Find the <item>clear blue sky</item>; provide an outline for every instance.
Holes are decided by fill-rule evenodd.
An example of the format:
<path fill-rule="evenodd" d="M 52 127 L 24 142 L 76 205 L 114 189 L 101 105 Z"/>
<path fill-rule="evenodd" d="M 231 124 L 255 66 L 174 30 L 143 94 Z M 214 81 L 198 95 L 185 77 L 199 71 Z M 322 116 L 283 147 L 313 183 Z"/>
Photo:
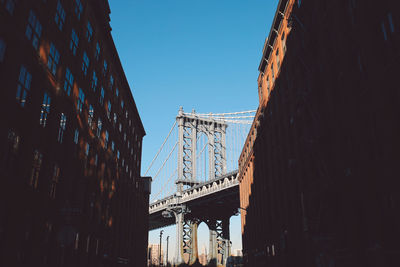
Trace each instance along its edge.
<path fill-rule="evenodd" d="M 268 34 L 278 0 L 153 0 L 110 0 L 112 34 L 123 66 L 147 134 L 144 138 L 142 164 L 142 174 L 157 151 L 173 123 L 180 105 L 187 111 L 194 109 L 198 112 L 205 113 L 229 112 L 256 109 L 258 105 L 257 85 L 258 67 L 261 58 L 264 41 Z M 240 217 L 236 216 L 231 219 L 231 237 L 234 249 L 241 249 Z M 163 237 L 170 235 L 170 259 L 174 254 L 175 227 L 168 227 Z M 205 244 L 208 249 L 208 237 L 207 228 L 202 224 L 200 228 L 199 249 Z M 152 231 L 149 236 L 149 243 L 159 243 L 159 231 Z"/>

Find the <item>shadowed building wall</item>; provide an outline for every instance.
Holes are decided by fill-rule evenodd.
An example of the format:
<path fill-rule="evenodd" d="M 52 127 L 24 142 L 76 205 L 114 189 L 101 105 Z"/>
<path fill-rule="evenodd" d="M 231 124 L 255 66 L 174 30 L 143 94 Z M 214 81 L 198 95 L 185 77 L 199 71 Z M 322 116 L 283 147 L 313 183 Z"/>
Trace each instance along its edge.
<path fill-rule="evenodd" d="M 145 184 L 147 180 L 140 177 L 142 141 L 145 132 L 111 36 L 108 1 L 80 0 L 40 0 L 36 1 L 20 0 L 0 0 L 0 171 L 1 175 L 0 198 L 0 266 L 116 266 L 121 263 L 130 266 L 145 266 L 146 260 L 148 222 L 148 195 Z"/>
<path fill-rule="evenodd" d="M 400 68 L 399 55 L 400 28 L 399 11 L 395 7 L 395 1 L 370 1 L 346 0 L 334 1 L 280 0 L 269 36 L 266 41 L 259 69 L 259 108 L 239 161 L 240 189 L 242 213 L 243 252 L 247 266 L 396 266 L 400 265 L 399 226 L 400 194 L 396 179 L 399 175 L 398 160 L 400 126 L 399 117 L 400 98 L 396 74 Z"/>

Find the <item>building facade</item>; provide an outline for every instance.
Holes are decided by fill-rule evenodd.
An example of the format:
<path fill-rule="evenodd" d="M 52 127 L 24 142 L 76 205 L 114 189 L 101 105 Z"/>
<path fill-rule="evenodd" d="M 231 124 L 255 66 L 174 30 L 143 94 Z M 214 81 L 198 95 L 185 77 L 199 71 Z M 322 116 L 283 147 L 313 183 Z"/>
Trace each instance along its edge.
<path fill-rule="evenodd" d="M 259 107 L 239 160 L 240 193 L 241 205 L 243 252 L 246 266 L 398 266 L 400 262 L 400 247 L 397 241 L 400 237 L 400 191 L 396 180 L 400 173 L 397 161 L 400 143 L 397 137 L 400 132 L 399 113 L 400 102 L 396 74 L 400 68 L 400 14 L 394 1 L 385 0 L 378 3 L 374 1 L 344 0 L 335 1 L 281 0 L 278 5 L 269 35 L 264 46 L 258 77 Z"/>
<path fill-rule="evenodd" d="M 0 0 L 0 79 L 2 86 L 0 93 L 0 171 L 1 175 L 0 212 L 0 266 L 116 266 L 122 264 L 129 266 L 145 266 L 148 228 L 148 179 L 140 177 L 142 141 L 145 132 L 114 44 L 111 35 L 108 0 L 40 0 L 36 1 L 20 0 Z"/>
<path fill-rule="evenodd" d="M 148 257 L 147 262 L 148 260 L 148 265 L 146 266 L 161 266 L 160 261 L 161 259 L 161 263 L 164 263 L 165 260 L 164 255 L 164 251 L 162 247 L 161 250 L 161 255 L 160 252 L 160 244 L 149 244 L 148 247 Z"/>

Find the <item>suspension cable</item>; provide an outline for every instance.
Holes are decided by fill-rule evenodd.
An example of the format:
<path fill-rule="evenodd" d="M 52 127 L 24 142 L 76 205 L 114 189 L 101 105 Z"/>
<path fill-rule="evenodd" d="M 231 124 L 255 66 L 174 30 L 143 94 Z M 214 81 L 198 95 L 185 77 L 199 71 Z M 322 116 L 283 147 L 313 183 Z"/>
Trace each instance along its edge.
<path fill-rule="evenodd" d="M 258 110 L 250 110 L 246 111 L 237 112 L 225 113 L 207 113 L 209 114 L 205 113 L 183 113 L 186 114 L 190 115 L 205 116 L 219 116 L 230 115 L 243 114 L 250 113 L 254 113 Z"/>
<path fill-rule="evenodd" d="M 162 165 L 159 170 L 158 170 L 156 174 L 153 178 L 153 182 L 155 180 L 158 175 L 165 165 L 168 160 L 172 154 L 172 153 L 175 149 L 178 143 L 178 141 L 177 141 L 167 157 L 164 161 Z"/>
<path fill-rule="evenodd" d="M 178 168 L 176 168 L 172 175 L 168 178 L 168 179 L 162 186 L 159 191 L 152 199 L 154 199 L 158 197 L 162 192 L 166 185 L 168 184 L 172 177 L 174 177 L 175 173 L 176 175 L 177 169 Z"/>
<path fill-rule="evenodd" d="M 227 116 L 229 117 L 221 116 L 213 116 L 212 119 L 239 119 L 250 118 L 254 118 L 254 116 L 252 115 L 248 115 L 250 116 Z M 200 116 L 198 117 L 202 117 L 204 116 Z"/>
<path fill-rule="evenodd" d="M 174 128 L 176 124 L 176 119 L 172 127 L 164 141 L 159 149 L 157 153 L 151 162 L 145 173 L 145 177 L 152 166 L 154 162 L 158 156 L 162 149 L 168 139 Z"/>

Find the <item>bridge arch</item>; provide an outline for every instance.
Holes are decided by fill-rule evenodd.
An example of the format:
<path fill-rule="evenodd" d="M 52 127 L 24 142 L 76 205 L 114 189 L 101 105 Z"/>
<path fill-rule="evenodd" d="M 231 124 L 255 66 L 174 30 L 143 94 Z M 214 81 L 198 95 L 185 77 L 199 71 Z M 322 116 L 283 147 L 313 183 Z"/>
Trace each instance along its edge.
<path fill-rule="evenodd" d="M 209 228 L 206 222 L 200 222 L 198 228 L 198 258 L 199 262 L 203 264 L 206 263 L 208 264 L 209 246 L 210 237 Z M 206 255 L 201 255 L 204 254 Z"/>

